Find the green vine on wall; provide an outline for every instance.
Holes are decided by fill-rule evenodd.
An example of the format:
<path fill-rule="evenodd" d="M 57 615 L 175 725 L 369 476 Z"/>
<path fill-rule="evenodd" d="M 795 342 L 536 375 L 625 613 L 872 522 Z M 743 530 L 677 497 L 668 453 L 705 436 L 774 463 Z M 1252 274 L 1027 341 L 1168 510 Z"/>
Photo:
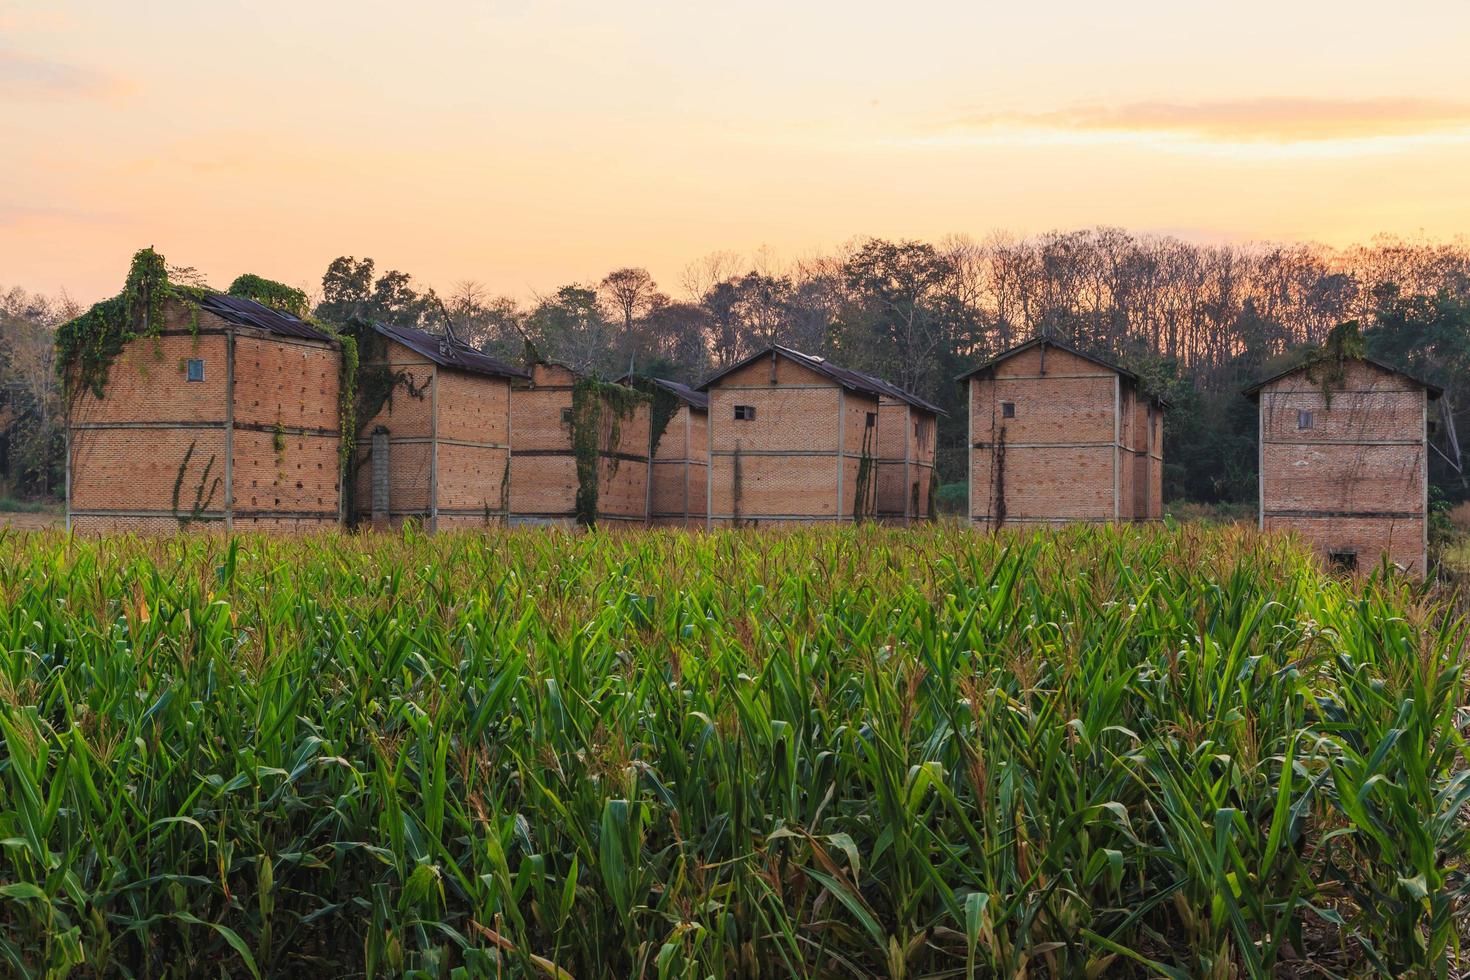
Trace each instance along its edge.
<path fill-rule="evenodd" d="M 615 453 L 621 439 L 621 422 L 649 400 L 649 396 L 633 388 L 589 378 L 578 378 L 572 388 L 572 446 L 578 480 L 575 502 L 576 519 L 581 526 L 595 526 L 598 514 L 600 458 L 604 452 Z M 603 415 L 605 410 L 609 412 L 606 445 L 602 441 Z M 618 461 L 614 455 L 612 473 L 616 473 Z"/>
<path fill-rule="evenodd" d="M 1309 353 L 1305 363 L 1305 376 L 1308 381 L 1321 387 L 1325 409 L 1331 411 L 1333 391 L 1341 391 L 1347 380 L 1347 364 L 1360 361 L 1367 355 L 1358 320 L 1350 320 L 1342 323 L 1332 329 L 1322 345 Z"/>
<path fill-rule="evenodd" d="M 181 529 L 187 529 L 192 522 L 200 519 L 210 506 L 221 483 L 221 478 L 217 477 L 210 484 L 210 475 L 216 460 L 215 456 L 211 455 L 203 470 L 199 484 L 195 491 L 193 503 L 187 511 L 180 511 L 180 501 L 184 479 L 190 462 L 197 446 L 197 441 L 191 441 L 179 466 L 172 493 L 172 511 Z"/>
<path fill-rule="evenodd" d="M 169 301 L 183 302 L 189 313 L 190 330 L 198 332 L 199 301 L 206 295 L 203 289 L 170 282 L 167 265 L 163 256 L 150 247 L 135 252 L 122 293 L 93 305 L 88 311 L 58 328 L 55 341 L 57 370 L 68 398 L 88 390 L 99 399 L 104 395 L 111 365 L 127 343 L 141 337 L 157 336 L 164 328 Z"/>
<path fill-rule="evenodd" d="M 391 410 L 394 392 L 401 387 L 411 398 L 422 401 L 427 397 L 429 380 L 416 385 L 412 373 L 406 369 L 394 370 L 388 365 L 388 342 L 369 322 L 354 320 L 335 334 L 343 343 L 341 394 L 343 499 L 348 522 L 355 522 L 356 472 L 366 460 L 357 458 L 355 449 L 359 442 L 362 428 L 372 421 L 386 406 Z"/>
<path fill-rule="evenodd" d="M 682 400 L 652 379 L 641 377 L 632 377 L 629 382 L 629 386 L 645 395 L 651 401 L 650 414 L 650 458 L 656 455 L 658 446 L 669 424 L 682 406 Z"/>
<path fill-rule="evenodd" d="M 309 301 L 306 292 L 269 279 L 248 273 L 239 276 L 231 284 L 228 290 L 229 295 L 251 300 L 273 309 L 290 314 L 302 320 L 308 319 Z"/>

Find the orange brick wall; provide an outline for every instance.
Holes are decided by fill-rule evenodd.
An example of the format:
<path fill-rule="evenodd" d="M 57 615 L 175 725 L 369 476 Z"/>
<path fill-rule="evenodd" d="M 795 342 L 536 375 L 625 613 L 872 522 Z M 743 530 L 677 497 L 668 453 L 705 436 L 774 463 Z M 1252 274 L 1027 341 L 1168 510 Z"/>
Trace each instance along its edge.
<path fill-rule="evenodd" d="M 511 387 L 511 471 L 510 518 L 513 523 L 575 523 L 578 484 L 570 423 L 563 420 L 563 412 L 571 410 L 577 374 L 559 365 L 533 364 L 531 383 L 517 383 Z M 650 405 L 642 403 L 627 417 L 615 419 L 610 407 L 601 414 L 598 520 L 621 524 L 646 524 L 648 520 Z"/>
<path fill-rule="evenodd" d="M 885 399 L 880 402 L 877 514 L 886 523 L 905 524 L 928 518 L 937 428 L 935 416 L 900 400 Z M 915 485 L 917 485 L 917 503 L 915 503 Z"/>
<path fill-rule="evenodd" d="M 764 358 L 720 379 L 709 391 L 709 519 L 712 526 L 729 525 L 737 519 L 745 526 L 776 522 L 852 520 L 864 442 L 866 414 L 879 411 L 876 398 L 844 390 L 825 376 L 778 355 L 772 381 L 772 361 Z M 735 420 L 735 405 L 752 405 L 757 410 L 755 420 Z M 869 510 L 875 505 L 876 466 L 870 468 Z M 877 430 L 868 444 L 872 454 L 877 455 Z M 735 488 L 736 456 L 740 473 L 738 503 Z M 839 480 L 839 448 L 843 453 Z"/>
<path fill-rule="evenodd" d="M 698 411 L 685 403 L 671 418 L 659 442 L 651 468 L 650 518 L 653 523 L 672 526 L 704 526 L 707 502 L 708 456 L 706 441 L 708 417 L 706 411 Z"/>
<path fill-rule="evenodd" d="M 1419 574 L 1426 568 L 1426 391 L 1408 378 L 1362 363 L 1350 364 L 1340 386 L 1334 384 L 1330 408 L 1320 386 L 1298 371 L 1267 385 L 1258 393 L 1261 436 L 1260 459 L 1261 526 L 1268 530 L 1287 528 L 1297 531 L 1325 557 L 1332 552 L 1356 552 L 1359 568 L 1371 568 L 1381 555 Z M 1312 411 L 1312 427 L 1298 429 L 1298 412 Z"/>
<path fill-rule="evenodd" d="M 231 324 L 202 311 L 196 317 L 180 302 L 169 307 L 162 335 L 129 342 L 112 365 L 103 398 L 79 390 L 70 404 L 70 478 L 68 508 L 72 527 L 82 533 L 134 530 L 153 533 L 217 524 L 285 520 L 291 527 L 336 525 L 340 506 L 338 389 L 340 352 L 324 343 L 278 337 Z M 204 382 L 187 382 L 186 365 L 191 357 L 204 360 Z M 227 393 L 232 347 L 234 380 L 233 429 L 226 424 L 231 410 Z"/>
<path fill-rule="evenodd" d="M 1004 485 L 1005 523 L 1048 523 L 1150 519 L 1162 516 L 1162 418 L 1156 403 L 1136 390 L 1132 381 L 1104 366 L 1053 347 L 1044 351 L 1034 347 L 1003 360 L 990 372 L 972 377 L 969 384 L 970 468 L 970 513 L 972 522 L 993 527 L 997 522 L 998 484 Z M 1004 402 L 1015 404 L 1015 417 L 1007 419 L 1002 414 Z M 1003 452 L 1003 473 L 997 470 Z"/>

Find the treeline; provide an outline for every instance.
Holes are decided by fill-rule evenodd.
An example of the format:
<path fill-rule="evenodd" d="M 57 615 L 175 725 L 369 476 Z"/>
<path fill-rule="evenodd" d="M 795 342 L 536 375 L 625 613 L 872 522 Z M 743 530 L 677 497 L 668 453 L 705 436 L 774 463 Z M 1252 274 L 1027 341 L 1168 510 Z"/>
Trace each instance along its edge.
<path fill-rule="evenodd" d="M 1255 495 L 1255 414 L 1238 389 L 1299 347 L 1319 342 L 1340 321 L 1360 320 L 1372 352 L 1443 384 L 1455 406 L 1470 383 L 1470 239 L 1441 242 L 1387 238 L 1341 250 L 1306 244 L 1206 244 L 1103 228 L 1023 238 L 951 238 L 935 243 L 862 239 L 836 252 L 783 264 L 718 252 L 688 266 L 676 283 L 658 283 L 641 267 L 620 268 L 593 282 L 569 284 L 529 302 L 494 294 L 477 281 L 460 282 L 440 295 L 400 270 L 379 271 L 371 258 L 339 257 L 327 267 L 313 313 L 333 323 L 360 316 L 455 332 L 460 339 L 499 356 L 519 358 L 531 342 L 540 353 L 604 377 L 639 371 L 691 382 L 774 341 L 887 377 L 950 409 L 952 420 L 940 427 L 939 473 L 944 481 L 964 480 L 963 394 L 952 379 L 979 360 L 1041 331 L 1127 364 L 1172 403 L 1166 423 L 1166 498 L 1249 502 Z M 54 326 L 56 309 L 37 306 L 36 324 Z M 1445 489 L 1459 497 L 1459 481 L 1435 469 Z"/>

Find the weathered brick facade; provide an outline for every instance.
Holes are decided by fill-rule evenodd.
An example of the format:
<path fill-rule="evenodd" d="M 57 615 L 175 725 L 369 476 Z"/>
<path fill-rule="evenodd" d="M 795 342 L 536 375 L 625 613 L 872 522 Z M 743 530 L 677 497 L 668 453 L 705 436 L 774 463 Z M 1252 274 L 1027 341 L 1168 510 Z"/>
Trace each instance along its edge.
<path fill-rule="evenodd" d="M 820 521 L 846 522 L 878 516 L 881 445 L 880 402 L 901 391 L 880 380 L 783 347 L 771 347 L 712 377 L 702 387 L 709 395 L 709 468 L 708 519 L 710 527 L 747 526 Z M 927 458 L 927 468 L 932 475 L 933 432 L 927 433 L 928 447 L 912 446 L 912 475 L 923 479 L 918 461 Z"/>
<path fill-rule="evenodd" d="M 1150 520 L 1162 517 L 1162 404 L 1139 389 L 1137 378 L 1129 372 L 1048 339 L 1037 338 L 1001 354 L 967 374 L 970 473 L 970 522 L 991 528 L 1014 525 Z"/>
<path fill-rule="evenodd" d="M 169 302 L 160 334 L 129 342 L 111 365 L 102 398 L 82 387 L 73 390 L 68 408 L 68 525 L 78 532 L 165 532 L 187 527 L 196 529 L 292 531 L 331 527 L 341 520 L 339 391 L 341 356 L 338 342 L 293 318 L 239 298 L 209 296 L 197 312 L 178 300 Z"/>
<path fill-rule="evenodd" d="M 677 401 L 678 407 L 659 436 L 651 457 L 650 476 L 650 522 L 656 526 L 705 527 L 707 517 L 709 456 L 708 451 L 708 397 L 685 386 L 657 379 L 655 383 Z"/>
<path fill-rule="evenodd" d="M 510 502 L 510 380 L 527 377 L 525 373 L 449 340 L 416 329 L 378 324 L 360 330 L 360 386 L 377 390 L 381 405 L 372 419 L 358 419 L 360 436 L 354 460 L 353 514 L 355 521 L 397 526 L 407 519 L 417 519 L 431 530 L 504 523 Z"/>
<path fill-rule="evenodd" d="M 1408 570 L 1422 575 L 1427 562 L 1427 405 L 1441 391 L 1372 361 L 1348 361 L 1341 377 L 1330 381 L 1330 401 L 1323 389 L 1325 367 L 1313 378 L 1304 366 L 1262 382 L 1246 392 L 1259 403 L 1260 526 L 1264 530 L 1290 529 L 1305 538 L 1326 561 L 1368 570 L 1383 556 Z"/>
<path fill-rule="evenodd" d="M 877 461 L 877 518 L 885 523 L 905 525 L 933 518 L 934 469 L 938 416 L 935 407 L 923 402 L 885 395 L 880 400 L 878 430 L 879 457 Z"/>
<path fill-rule="evenodd" d="M 529 381 L 517 381 L 511 392 L 512 433 L 510 515 L 511 524 L 574 524 L 577 520 L 578 473 L 573 441 L 573 393 L 580 376 L 565 365 L 542 363 L 531 366 Z M 650 419 L 649 405 L 644 398 L 623 416 L 609 398 L 603 398 L 599 417 L 596 522 L 629 526 L 647 525 L 648 518 Z"/>

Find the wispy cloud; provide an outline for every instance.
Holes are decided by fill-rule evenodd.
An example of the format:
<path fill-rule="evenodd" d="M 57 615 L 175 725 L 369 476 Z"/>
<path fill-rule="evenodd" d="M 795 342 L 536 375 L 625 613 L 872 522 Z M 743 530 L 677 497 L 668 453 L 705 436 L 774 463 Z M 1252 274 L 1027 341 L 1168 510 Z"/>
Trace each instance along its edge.
<path fill-rule="evenodd" d="M 127 83 L 91 69 L 62 62 L 33 57 L 13 51 L 0 48 L 0 94 L 8 97 L 71 98 L 102 99 L 124 94 L 130 87 Z"/>
<path fill-rule="evenodd" d="M 1470 140 L 1470 102 L 1416 98 L 1337 99 L 1271 97 L 1203 102 L 1146 101 L 1116 105 L 1089 105 L 1039 112 L 978 113 L 942 122 L 928 135 L 944 140 L 999 142 L 1117 143 L 1147 142 L 1189 148 L 1238 149 L 1242 151 L 1324 153 L 1395 149 L 1422 143 Z"/>

